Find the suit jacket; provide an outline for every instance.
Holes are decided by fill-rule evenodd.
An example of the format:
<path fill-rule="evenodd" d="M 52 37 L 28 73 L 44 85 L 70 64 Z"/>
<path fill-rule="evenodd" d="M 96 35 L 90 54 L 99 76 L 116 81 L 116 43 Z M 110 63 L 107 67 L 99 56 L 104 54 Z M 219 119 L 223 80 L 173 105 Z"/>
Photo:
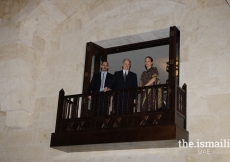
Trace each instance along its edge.
<path fill-rule="evenodd" d="M 101 81 L 101 71 L 100 73 L 94 74 L 89 86 L 88 87 L 87 92 L 90 93 L 98 92 L 100 91 Z M 113 79 L 113 75 L 107 72 L 106 78 L 105 81 L 104 87 L 108 87 L 110 83 L 111 83 Z"/>
<path fill-rule="evenodd" d="M 117 90 L 118 89 L 134 88 L 136 88 L 138 86 L 137 83 L 137 75 L 134 73 L 130 71 L 129 71 L 127 76 L 126 77 L 126 81 L 124 81 L 123 72 L 123 70 L 119 71 L 116 71 L 114 74 L 113 80 L 109 86 L 109 88 Z"/>

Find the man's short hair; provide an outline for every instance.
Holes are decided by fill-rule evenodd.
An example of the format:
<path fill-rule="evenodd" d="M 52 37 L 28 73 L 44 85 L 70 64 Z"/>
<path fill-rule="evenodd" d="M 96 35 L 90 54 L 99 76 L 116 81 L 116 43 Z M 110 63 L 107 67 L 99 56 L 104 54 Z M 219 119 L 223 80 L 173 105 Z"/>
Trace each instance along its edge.
<path fill-rule="evenodd" d="M 124 61 L 128 60 L 131 66 L 131 61 L 128 59 L 124 59 L 122 63 L 124 63 Z"/>
<path fill-rule="evenodd" d="M 106 61 L 102 61 L 101 64 L 101 65 L 105 62 L 106 62 L 108 66 L 110 64 Z"/>

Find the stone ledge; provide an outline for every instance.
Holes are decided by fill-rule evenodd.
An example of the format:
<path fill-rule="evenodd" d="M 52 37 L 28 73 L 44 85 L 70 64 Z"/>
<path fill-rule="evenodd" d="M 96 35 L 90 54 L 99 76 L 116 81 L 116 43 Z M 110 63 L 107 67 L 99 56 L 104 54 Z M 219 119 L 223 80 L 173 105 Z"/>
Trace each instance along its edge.
<path fill-rule="evenodd" d="M 135 142 L 117 143 L 98 144 L 80 145 L 67 146 L 57 147 L 52 147 L 55 149 L 60 150 L 66 152 L 81 152 L 100 151 L 116 150 L 120 150 L 139 149 L 143 149 L 162 148 L 168 148 L 179 147 L 178 142 L 177 140 L 162 140 L 160 141 L 153 141 Z"/>

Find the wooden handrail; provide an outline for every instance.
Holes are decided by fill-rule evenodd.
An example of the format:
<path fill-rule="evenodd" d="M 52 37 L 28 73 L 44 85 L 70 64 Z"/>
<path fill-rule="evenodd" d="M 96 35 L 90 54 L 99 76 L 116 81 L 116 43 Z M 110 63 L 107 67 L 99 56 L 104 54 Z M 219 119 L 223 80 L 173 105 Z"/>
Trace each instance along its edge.
<path fill-rule="evenodd" d="M 78 123 L 76 127 L 77 131 L 83 129 L 83 125 L 87 124 L 90 129 L 95 127 L 98 122 L 107 118 L 107 122 L 114 120 L 114 127 L 118 127 L 122 126 L 120 122 L 121 118 L 123 122 L 129 122 L 124 125 L 135 125 L 135 116 L 137 116 L 138 120 L 143 120 L 142 124 L 147 124 L 143 121 L 150 119 L 149 117 L 154 118 L 159 118 L 163 114 L 168 114 L 167 122 L 174 123 L 175 121 L 172 114 L 177 112 L 181 113 L 186 117 L 186 111 L 179 111 L 178 105 L 184 109 L 186 109 L 186 103 L 180 103 L 178 97 L 182 97 L 179 95 L 184 95 L 186 98 L 186 84 L 182 88 L 177 85 L 176 93 L 182 93 L 177 95 L 177 104 L 174 111 L 167 106 L 164 111 L 163 107 L 158 107 L 161 103 L 163 106 L 163 100 L 158 106 L 158 101 L 155 100 L 159 98 L 163 99 L 163 95 L 168 95 L 168 89 L 171 87 L 167 84 L 156 85 L 143 87 L 132 88 L 116 90 L 112 90 L 107 92 L 101 92 L 88 94 L 64 95 L 64 90 L 62 89 L 59 93 L 59 98 L 57 116 L 55 133 L 66 128 L 69 131 L 73 130 L 70 127 L 74 127 L 74 123 Z M 146 94 L 147 97 L 145 101 L 150 102 L 154 99 L 153 96 L 149 98 L 148 93 L 150 89 L 153 94 L 151 95 L 156 95 L 154 104 L 150 111 L 143 112 L 141 109 L 143 101 L 143 97 L 140 95 Z M 120 98 L 119 95 L 125 95 L 123 94 L 127 94 L 128 100 L 124 103 L 122 103 L 122 112 L 118 112 L 118 108 L 117 105 L 114 105 L 114 96 L 118 94 L 116 104 L 122 101 L 124 102 L 124 98 Z M 90 94 L 92 98 L 92 102 L 87 99 Z M 128 107 L 127 112 L 126 112 L 125 107 L 127 103 Z M 107 105 L 107 109 L 102 109 L 105 105 Z M 136 96 L 136 103 L 133 102 Z M 159 122 L 155 122 L 153 123 L 160 124 Z M 181 100 L 185 102 L 185 98 Z M 153 115 L 155 114 L 162 114 L 160 115 Z M 123 112 L 124 111 L 127 113 L 123 114 Z M 167 103 L 169 100 L 167 98 Z M 185 123 L 186 125 L 186 118 Z"/>

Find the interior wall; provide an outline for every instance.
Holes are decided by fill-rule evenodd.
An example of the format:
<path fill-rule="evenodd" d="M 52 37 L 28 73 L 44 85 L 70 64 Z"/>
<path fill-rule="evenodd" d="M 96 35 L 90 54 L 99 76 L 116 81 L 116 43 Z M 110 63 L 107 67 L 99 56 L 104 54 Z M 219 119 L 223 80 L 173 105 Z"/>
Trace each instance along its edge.
<path fill-rule="evenodd" d="M 172 26 L 180 26 L 181 35 L 180 70 L 180 84 L 186 83 L 188 86 L 187 103 L 187 128 L 190 134 L 189 140 L 195 142 L 199 139 L 201 141 L 218 141 L 230 138 L 229 121 L 230 114 L 228 108 L 230 103 L 229 62 L 230 40 L 229 36 L 230 28 L 230 8 L 225 0 L 211 0 L 207 1 L 199 0 L 132 0 L 115 0 L 105 1 L 101 0 L 73 1 L 38 1 L 20 10 L 20 1 L 14 5 L 13 1 L 2 1 L 1 7 L 10 12 L 7 8 L 14 7 L 18 9 L 17 18 L 24 18 L 19 25 L 24 30 L 16 30 L 10 38 L 19 39 L 29 47 L 37 52 L 36 58 L 37 62 L 35 88 L 31 90 L 35 93 L 35 106 L 28 119 L 28 126 L 18 128 L 8 127 L 4 121 L 6 121 L 6 113 L 0 112 L 0 161 L 41 161 L 45 162 L 50 161 L 161 161 L 228 161 L 230 156 L 229 148 L 210 148 L 210 154 L 199 154 L 197 148 L 172 148 L 129 150 L 66 153 L 49 147 L 51 133 L 54 132 L 58 97 L 58 92 L 62 87 L 68 95 L 81 93 L 84 67 L 86 42 L 92 42 L 168 28 Z M 8 31 L 7 24 L 16 27 L 13 19 L 0 28 L 1 33 Z M 1 22 L 7 20 L 15 15 L 8 15 L 8 17 L 2 17 Z M 2 34 L 0 38 L 2 43 L 8 37 Z M 16 116 L 14 122 L 19 122 Z M 6 52 L 1 52 L 1 57 Z M 45 49 L 41 53 L 39 49 Z M 33 7 L 33 11 L 28 10 Z M 25 37 L 21 37 L 22 32 Z M 7 85 L 8 89 L 12 85 Z"/>
<path fill-rule="evenodd" d="M 122 63 L 125 58 L 130 59 L 131 63 L 131 66 L 130 71 L 131 71 L 137 74 L 137 80 L 139 84 L 142 72 L 146 70 L 145 67 L 144 61 L 146 56 L 151 56 L 153 59 L 153 67 L 156 67 L 158 70 L 160 78 L 162 84 L 165 84 L 167 79 L 168 79 L 168 73 L 166 70 L 167 64 L 165 63 L 169 62 L 169 46 L 167 45 L 163 45 L 165 46 L 160 46 L 156 47 L 148 48 L 137 50 L 125 52 L 117 53 L 109 55 L 108 54 L 107 60 L 109 63 L 109 71 L 112 75 L 116 71 L 118 71 L 122 69 L 121 67 Z"/>

